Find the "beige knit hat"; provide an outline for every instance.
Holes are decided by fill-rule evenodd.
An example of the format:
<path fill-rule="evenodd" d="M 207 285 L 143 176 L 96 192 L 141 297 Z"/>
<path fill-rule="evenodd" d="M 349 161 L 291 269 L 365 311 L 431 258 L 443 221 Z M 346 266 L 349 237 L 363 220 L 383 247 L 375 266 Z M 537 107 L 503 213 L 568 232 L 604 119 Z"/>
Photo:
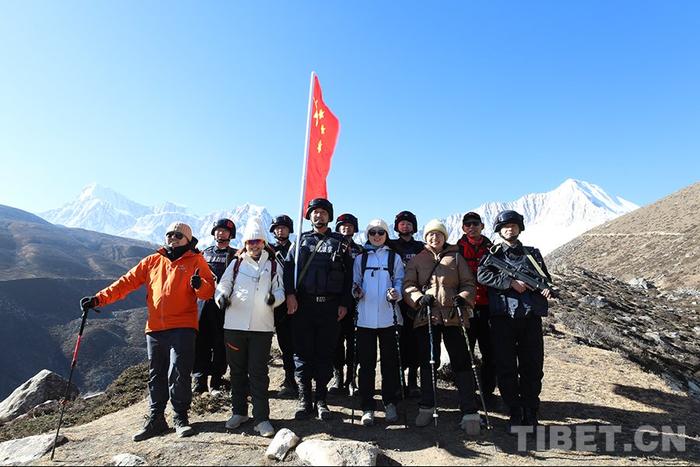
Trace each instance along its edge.
<path fill-rule="evenodd" d="M 191 227 L 187 224 L 182 222 L 177 222 L 177 221 L 170 224 L 166 230 L 166 234 L 170 232 L 179 232 L 183 234 L 185 238 L 187 238 L 188 242 L 192 240 L 192 236 L 193 236 Z"/>
<path fill-rule="evenodd" d="M 424 228 L 424 231 L 423 235 L 424 241 L 427 241 L 427 234 L 433 231 L 437 231 L 443 234 L 446 242 L 447 241 L 448 235 L 447 230 L 445 226 L 441 221 L 437 219 L 432 219 L 434 220 L 429 221 Z"/>
<path fill-rule="evenodd" d="M 250 240 L 262 240 L 267 242 L 267 237 L 263 226 L 262 219 L 258 217 L 252 217 L 248 219 L 243 235 L 242 239 L 243 243 Z"/>

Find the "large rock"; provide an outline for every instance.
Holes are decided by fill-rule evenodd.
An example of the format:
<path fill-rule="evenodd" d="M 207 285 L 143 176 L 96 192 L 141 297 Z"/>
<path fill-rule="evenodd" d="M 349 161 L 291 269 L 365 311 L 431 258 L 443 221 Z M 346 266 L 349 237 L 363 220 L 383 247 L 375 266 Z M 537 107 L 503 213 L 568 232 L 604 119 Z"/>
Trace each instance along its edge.
<path fill-rule="evenodd" d="M 0 424 L 13 420 L 19 416 L 28 412 L 37 406 L 51 400 L 57 400 L 62 399 L 65 391 L 67 381 L 55 373 L 48 370 L 44 369 L 13 391 L 4 401 L 0 403 Z M 71 383 L 70 394 L 70 399 L 74 399 L 78 394 L 78 390 L 76 386 Z"/>
<path fill-rule="evenodd" d="M 296 449 L 296 453 L 303 462 L 309 465 L 316 466 L 375 466 L 381 450 L 372 444 L 354 441 L 337 441 L 315 440 L 307 440 L 298 445 Z"/>
<path fill-rule="evenodd" d="M 38 459 L 51 450 L 55 435 L 53 434 L 45 434 L 7 441 L 0 444 L 0 465 L 14 465 L 32 462 Z M 60 435 L 57 444 L 62 444 L 67 439 L 62 435 Z"/>

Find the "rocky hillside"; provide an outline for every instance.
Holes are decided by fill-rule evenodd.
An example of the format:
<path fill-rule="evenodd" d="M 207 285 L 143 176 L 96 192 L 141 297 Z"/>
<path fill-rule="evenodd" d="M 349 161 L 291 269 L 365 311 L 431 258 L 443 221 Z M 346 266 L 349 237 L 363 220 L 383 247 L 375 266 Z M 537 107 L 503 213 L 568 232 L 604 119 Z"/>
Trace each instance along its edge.
<path fill-rule="evenodd" d="M 685 289 L 692 293 L 700 293 L 700 237 L 697 232 L 700 227 L 700 181 L 656 202 L 606 223 L 587 232 L 551 253 L 547 258 L 551 269 L 573 265 L 617 277 L 624 281 L 643 278 L 659 287 L 671 289 Z"/>

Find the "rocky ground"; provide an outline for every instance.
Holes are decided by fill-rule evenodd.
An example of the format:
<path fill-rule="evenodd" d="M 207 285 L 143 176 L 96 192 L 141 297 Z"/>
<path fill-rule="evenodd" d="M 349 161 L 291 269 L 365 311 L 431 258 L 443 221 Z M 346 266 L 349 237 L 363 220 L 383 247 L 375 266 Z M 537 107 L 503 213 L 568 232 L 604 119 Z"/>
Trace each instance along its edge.
<path fill-rule="evenodd" d="M 556 334 L 547 335 L 544 388 L 542 396 L 541 421 L 546 426 L 580 427 L 584 425 L 621 425 L 623 432 L 616 439 L 616 452 L 603 452 L 604 438 L 596 435 L 597 453 L 560 449 L 538 450 L 535 441 L 528 442 L 526 451 L 519 451 L 516 438 L 504 434 L 506 416 L 501 410 L 491 414 L 494 429 L 470 440 L 456 428 L 459 417 L 455 404 L 456 392 L 445 382 L 440 382 L 440 409 L 439 428 L 427 427 L 421 429 L 411 426 L 417 410 L 415 400 L 408 401 L 401 408 L 408 421 L 408 428 L 401 424 L 388 426 L 379 412 L 376 426 L 367 428 L 351 423 L 351 399 L 338 396 L 329 401 L 335 418 L 326 424 L 316 420 L 298 421 L 293 420 L 294 401 L 271 399 L 271 411 L 275 428 L 288 427 L 304 439 L 348 439 L 376 443 L 384 452 L 378 463 L 384 465 L 519 464 L 666 464 L 683 465 L 700 463 L 700 424 L 696 415 L 700 412 L 700 403 L 658 376 L 645 371 L 616 352 L 590 347 L 579 343 L 566 326 L 560 323 Z M 198 398 L 193 406 L 200 412 L 205 408 L 218 411 L 192 415 L 191 420 L 199 433 L 192 438 L 179 439 L 173 433 L 140 443 L 131 442 L 130 437 L 142 422 L 147 406 L 145 401 L 87 424 L 69 428 L 63 431 L 70 441 L 57 450 L 56 462 L 51 463 L 45 455 L 40 464 L 74 464 L 87 465 L 108 464 L 115 455 L 127 452 L 138 455 L 153 465 L 201 465 L 270 464 L 262 457 L 269 441 L 253 434 L 251 422 L 233 433 L 226 433 L 224 423 L 230 414 L 224 399 Z M 685 426 L 685 452 L 622 452 L 625 443 L 633 443 L 634 430 L 641 425 L 662 426 Z M 282 378 L 280 360 L 275 359 L 271 368 L 271 388 L 278 388 Z M 300 463 L 292 451 L 282 463 L 292 465 Z"/>

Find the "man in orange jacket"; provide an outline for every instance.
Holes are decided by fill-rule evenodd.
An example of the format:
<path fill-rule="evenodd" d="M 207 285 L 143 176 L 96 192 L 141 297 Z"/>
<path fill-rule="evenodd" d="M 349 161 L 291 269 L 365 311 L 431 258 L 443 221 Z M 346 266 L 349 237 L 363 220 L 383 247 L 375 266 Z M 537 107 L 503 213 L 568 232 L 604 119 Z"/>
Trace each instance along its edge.
<path fill-rule="evenodd" d="M 194 362 L 196 332 L 198 328 L 198 316 L 197 299 L 207 300 L 213 297 L 216 280 L 202 254 L 195 248 L 197 241 L 187 224 L 176 222 L 168 227 L 165 237 L 165 246 L 156 253 L 145 258 L 118 280 L 95 295 L 81 299 L 81 307 L 85 309 L 108 305 L 122 299 L 143 285 L 147 287 L 148 320 L 145 328 L 149 361 L 149 375 L 150 415 L 142 430 L 133 436 L 133 441 L 141 441 L 161 434 L 169 430 L 164 413 L 169 398 L 174 410 L 173 422 L 178 435 L 182 437 L 194 435 L 194 429 L 189 425 L 188 414 L 192 398 L 191 385 L 191 374 Z"/>

